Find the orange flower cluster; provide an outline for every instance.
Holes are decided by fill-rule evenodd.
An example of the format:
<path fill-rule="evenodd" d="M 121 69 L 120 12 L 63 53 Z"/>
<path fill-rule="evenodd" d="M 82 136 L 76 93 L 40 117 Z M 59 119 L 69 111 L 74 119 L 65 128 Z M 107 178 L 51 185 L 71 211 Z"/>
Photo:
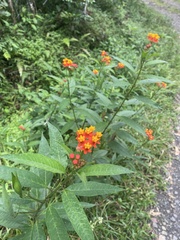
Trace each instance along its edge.
<path fill-rule="evenodd" d="M 69 158 L 72 160 L 72 164 L 73 164 L 75 168 L 79 168 L 85 165 L 85 161 L 82 159 L 81 159 L 79 154 L 77 154 L 75 155 L 74 153 L 70 153 L 72 154 L 69 154 Z"/>
<path fill-rule="evenodd" d="M 165 88 L 166 88 L 167 84 L 163 82 L 159 83 L 156 83 L 158 87 Z"/>
<path fill-rule="evenodd" d="M 147 37 L 149 41 L 154 43 L 158 43 L 158 42 L 160 38 L 161 37 L 157 34 L 155 33 L 148 33 L 148 36 Z"/>
<path fill-rule="evenodd" d="M 107 52 L 103 50 L 101 53 L 101 56 L 105 56 L 109 54 Z"/>
<path fill-rule="evenodd" d="M 96 76 L 99 72 L 97 69 L 94 69 L 93 72 Z"/>
<path fill-rule="evenodd" d="M 96 148 L 97 146 L 95 145 L 100 144 L 100 140 L 102 136 L 102 133 L 100 132 L 95 132 L 95 127 L 93 126 L 89 126 L 91 127 L 87 127 L 84 129 L 80 128 L 76 133 L 77 137 L 76 138 L 77 142 L 78 140 L 77 151 L 83 151 L 85 155 L 86 154 L 90 152 L 91 152 L 93 147 Z"/>
<path fill-rule="evenodd" d="M 105 62 L 106 65 L 109 65 L 112 59 L 110 56 L 104 56 L 101 61 L 104 62 Z"/>
<path fill-rule="evenodd" d="M 108 57 L 108 53 L 104 51 L 102 51 L 101 53 L 102 59 L 101 60 L 103 63 L 104 61 L 106 65 L 109 65 L 112 59 L 109 55 Z"/>
<path fill-rule="evenodd" d="M 151 134 L 153 134 L 153 130 L 151 129 L 146 129 L 145 132 L 148 137 L 149 140 L 153 140 L 154 138 L 155 137 Z"/>
<path fill-rule="evenodd" d="M 120 68 L 121 69 L 125 67 L 125 65 L 124 64 L 120 62 L 119 64 L 118 62 L 117 68 Z"/>
<path fill-rule="evenodd" d="M 79 66 L 77 64 L 73 63 L 74 62 L 70 59 L 66 58 L 64 58 L 62 63 L 63 67 L 68 68 L 76 68 Z"/>

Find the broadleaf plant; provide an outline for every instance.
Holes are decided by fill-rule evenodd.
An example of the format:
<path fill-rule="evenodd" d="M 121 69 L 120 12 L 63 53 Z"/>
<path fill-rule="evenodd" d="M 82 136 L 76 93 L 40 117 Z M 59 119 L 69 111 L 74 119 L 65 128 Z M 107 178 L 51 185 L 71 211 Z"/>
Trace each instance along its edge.
<path fill-rule="evenodd" d="M 11 240 L 31 239 L 50 240 L 59 239 L 65 240 L 71 239 L 71 233 L 82 240 L 94 240 L 95 236 L 90 217 L 87 213 L 86 209 L 96 206 L 92 202 L 94 197 L 106 198 L 110 194 L 114 195 L 125 190 L 120 184 L 124 176 L 135 173 L 135 162 L 141 160 L 141 147 L 154 138 L 153 130 L 147 127 L 147 122 L 142 115 L 142 110 L 145 105 L 159 108 L 154 99 L 157 91 L 153 85 L 153 91 L 147 96 L 148 90 L 144 88 L 157 82 L 157 87 L 165 88 L 167 80 L 160 77 L 147 75 L 146 68 L 165 62 L 158 59 L 150 61 L 159 39 L 159 35 L 150 33 L 147 37 L 151 44 L 143 47 L 137 67 L 119 57 L 111 56 L 106 51 L 102 51 L 95 61 L 90 57 L 93 64 L 84 69 L 79 66 L 70 59 L 64 58 L 61 65 L 61 76 L 49 75 L 55 82 L 52 93 L 41 90 L 38 94 L 26 92 L 24 93 L 38 104 L 49 107 L 49 112 L 32 124 L 32 129 L 43 125 L 43 131 L 39 145 L 39 151 L 29 151 L 18 154 L 5 154 L 0 157 L 9 161 L 7 166 L 0 165 L 0 177 L 4 183 L 2 196 L 0 208 L 0 225 L 14 229 L 19 229 L 19 234 Z M 64 38 L 64 43 L 69 47 L 70 41 Z M 119 185 L 115 185 L 114 179 L 118 179 Z M 44 64 L 50 69 L 50 65 Z"/>

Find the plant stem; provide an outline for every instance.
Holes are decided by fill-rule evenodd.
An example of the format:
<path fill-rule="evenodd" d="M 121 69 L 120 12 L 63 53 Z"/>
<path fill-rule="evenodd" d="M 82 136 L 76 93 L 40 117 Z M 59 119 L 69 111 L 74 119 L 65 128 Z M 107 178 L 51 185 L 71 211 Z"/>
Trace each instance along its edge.
<path fill-rule="evenodd" d="M 48 199 L 50 199 L 59 189 L 61 184 L 62 184 L 60 180 L 59 178 L 59 182 L 58 180 L 54 187 L 54 190 L 50 193 L 47 195 L 45 199 L 41 201 L 41 203 L 37 209 L 35 214 L 33 218 L 34 220 L 35 221 L 38 215 L 38 214 L 45 203 L 47 203 Z"/>
<path fill-rule="evenodd" d="M 69 98 L 70 102 L 70 106 L 71 106 L 74 118 L 77 128 L 78 130 L 79 128 L 77 120 L 74 109 L 74 105 L 73 105 L 71 97 L 70 88 L 69 79 L 67 79 L 68 87 Z"/>
<path fill-rule="evenodd" d="M 140 63 L 139 72 L 138 70 L 137 76 L 136 76 L 134 81 L 132 85 L 128 91 L 125 95 L 124 99 L 122 101 L 115 113 L 114 113 L 112 117 L 104 129 L 102 133 L 104 134 L 107 129 L 112 122 L 116 116 L 118 112 L 119 112 L 122 107 L 124 103 L 128 98 L 130 94 L 134 88 L 135 87 L 140 75 L 145 61 L 142 57 L 141 55 Z"/>

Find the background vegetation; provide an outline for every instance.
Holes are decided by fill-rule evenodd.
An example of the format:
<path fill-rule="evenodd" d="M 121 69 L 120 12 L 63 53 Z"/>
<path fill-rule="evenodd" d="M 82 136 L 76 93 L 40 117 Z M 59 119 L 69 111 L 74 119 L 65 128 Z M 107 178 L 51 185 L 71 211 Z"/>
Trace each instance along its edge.
<path fill-rule="evenodd" d="M 126 105 L 123 110 L 139 111 L 143 117 L 138 116 L 139 123 L 145 128 L 150 128 L 154 130 L 155 141 L 147 141 L 144 147 L 135 146 L 136 136 L 140 142 L 144 141 L 142 136 L 138 136 L 136 127 L 131 129 L 130 125 L 125 127 L 135 138 L 130 138 L 124 135 L 123 146 L 127 146 L 136 153 L 136 159 L 128 158 L 126 151 L 120 154 L 120 164 L 130 169 L 135 170 L 134 174 L 121 177 L 107 178 L 103 181 L 125 188 L 125 190 L 116 194 L 104 197 L 96 197 L 87 200 L 92 204 L 97 203 L 92 207 L 85 210 L 93 228 L 96 239 L 144 240 L 153 239 L 153 233 L 150 227 L 150 216 L 148 212 L 154 201 L 155 191 L 165 187 L 161 174 L 164 170 L 164 164 L 170 160 L 170 149 L 172 138 L 171 133 L 172 127 L 176 122 L 176 113 L 173 102 L 177 92 L 179 75 L 178 70 L 180 64 L 179 57 L 178 38 L 166 19 L 147 9 L 140 0 L 92 1 L 7 1 L 3 0 L 0 4 L 0 106 L 1 110 L 0 117 L 1 123 L 0 148 L 2 154 L 37 152 L 42 133 L 48 139 L 47 123 L 52 123 L 69 137 L 72 133 L 73 125 L 65 125 L 64 116 L 59 115 L 61 111 L 66 114 L 66 102 L 59 104 L 61 96 L 67 96 L 64 86 L 67 76 L 62 66 L 62 60 L 67 57 L 78 63 L 78 68 L 73 74 L 80 83 L 87 79 L 87 86 L 90 78 L 96 79 L 91 71 L 97 66 L 97 60 L 102 50 L 117 58 L 129 63 L 131 67 L 136 67 L 144 47 L 144 43 L 148 43 L 146 37 L 149 32 L 157 32 L 160 36 L 160 42 L 156 47 L 151 55 L 153 59 L 166 61 L 166 63 L 146 66 L 141 76 L 141 80 L 159 76 L 158 81 L 166 79 L 167 87 L 159 89 L 157 86 L 147 85 L 147 88 L 137 87 L 133 94 L 146 96 L 151 100 L 153 96 L 154 103 L 145 101 L 141 106 L 134 104 L 132 108 Z M 128 79 L 132 80 L 129 72 L 126 68 L 119 72 L 107 66 L 103 76 L 108 81 L 110 74 L 120 79 Z M 10 239 L 20 234 L 19 230 L 7 228 L 2 225 L 0 235 L 3 240 Z M 78 91 L 77 95 L 82 97 L 84 104 L 91 97 L 89 93 Z M 9 195 L 14 191 L 9 180 L 5 186 Z M 2 159 L 1 166 L 13 166 L 12 162 Z M 74 239 L 79 239 L 74 231 L 70 237 Z M 98 105 L 96 101 L 92 107 L 95 112 Z M 123 94 L 126 89 L 126 85 L 120 87 Z M 113 95 L 115 103 L 117 96 L 121 99 L 121 95 Z M 3 196 L 0 202 L 0 207 L 3 208 Z M 119 87 L 116 80 L 113 87 Z M 75 146 L 71 141 L 70 146 Z M 106 88 L 106 94 L 110 91 Z M 112 157 L 116 158 L 116 152 Z M 3 193 L 3 186 L 0 190 Z M 105 101 L 104 97 L 101 101 Z"/>

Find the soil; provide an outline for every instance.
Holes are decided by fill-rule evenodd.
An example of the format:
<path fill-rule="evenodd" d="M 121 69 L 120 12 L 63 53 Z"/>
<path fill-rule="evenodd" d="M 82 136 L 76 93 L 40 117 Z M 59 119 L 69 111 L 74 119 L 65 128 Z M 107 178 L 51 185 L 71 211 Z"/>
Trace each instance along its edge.
<path fill-rule="evenodd" d="M 179 114 L 178 122 L 178 126 L 174 127 L 175 128 L 173 133 L 174 137 L 174 142 L 172 147 L 172 151 L 171 155 L 173 160 L 166 166 L 166 174 L 164 179 L 167 183 L 167 187 L 166 191 L 159 191 L 156 196 L 156 200 L 157 204 L 151 211 L 151 217 L 152 215 L 151 221 L 152 231 L 156 234 L 156 238 L 153 240 L 180 240 L 180 116 Z M 173 27 L 177 33 L 180 33 L 180 0 L 158 0 L 160 1 L 154 0 L 143 0 L 147 5 L 163 15 L 168 18 Z M 180 112 L 180 94 L 176 96 L 175 103 L 177 111 Z"/>

